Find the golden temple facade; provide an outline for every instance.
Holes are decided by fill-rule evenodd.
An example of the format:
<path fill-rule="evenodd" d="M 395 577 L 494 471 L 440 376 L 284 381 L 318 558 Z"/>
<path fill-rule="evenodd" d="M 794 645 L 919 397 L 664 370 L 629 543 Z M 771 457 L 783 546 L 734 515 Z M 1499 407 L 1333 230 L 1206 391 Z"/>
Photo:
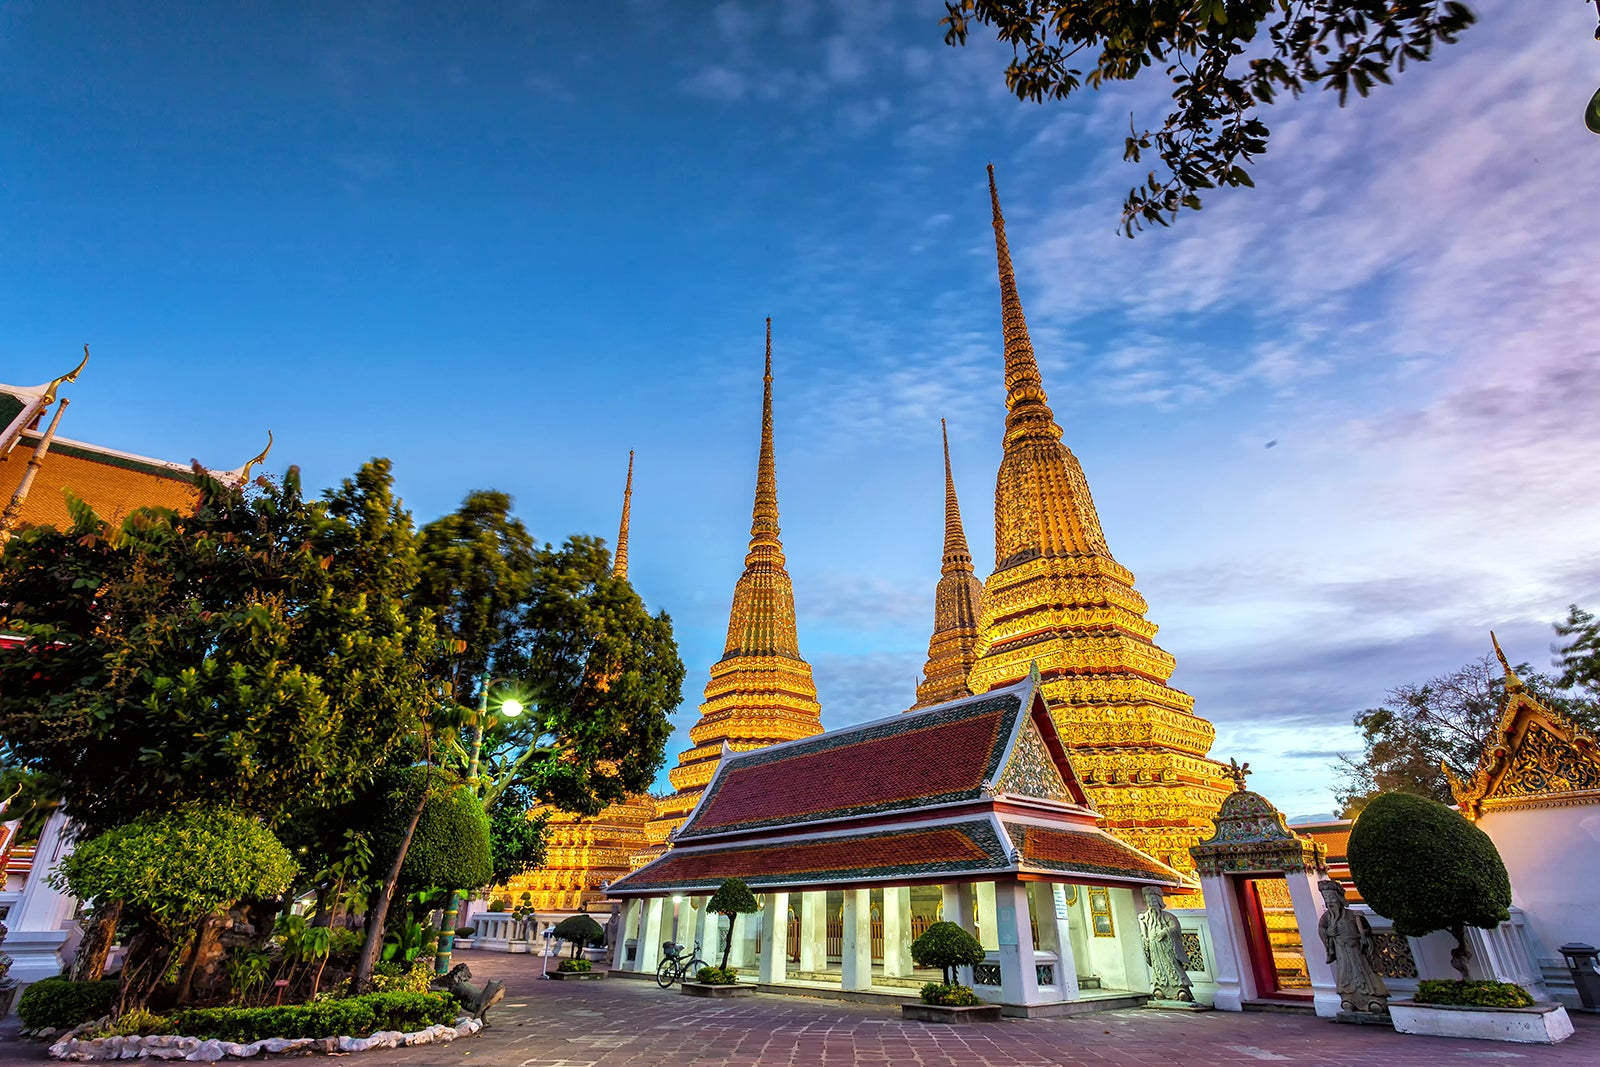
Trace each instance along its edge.
<path fill-rule="evenodd" d="M 526 891 L 536 913 L 580 910 L 605 898 L 603 886 L 629 872 L 631 857 L 646 846 L 645 826 L 655 814 L 654 800 L 646 793 L 634 794 L 592 816 L 577 815 L 544 804 L 529 811 L 530 817 L 547 816 L 545 866 L 513 878 L 495 894 L 509 897 L 515 904 Z M 613 557 L 612 575 L 627 580 L 634 453 L 630 451 L 618 536 Z"/>
<path fill-rule="evenodd" d="M 766 357 L 758 470 L 750 538 L 744 569 L 736 584 L 723 657 L 712 666 L 697 724 L 689 732 L 694 746 L 679 755 L 678 764 L 668 775 L 675 792 L 657 802 L 657 814 L 647 827 L 648 847 L 633 859 L 637 867 L 666 852 L 671 833 L 681 826 L 712 776 L 725 745 L 739 752 L 820 734 L 820 712 L 810 665 L 801 657 L 798 646 L 793 590 L 780 537 L 773 442 L 771 320 L 767 319 Z"/>
<path fill-rule="evenodd" d="M 969 696 L 969 675 L 975 663 L 979 631 L 979 615 L 983 586 L 975 576 L 972 557 L 965 535 L 951 468 L 947 429 L 941 419 L 944 456 L 945 486 L 945 526 L 941 575 L 935 594 L 935 623 L 913 710 Z"/>
<path fill-rule="evenodd" d="M 1211 834 L 1215 812 L 1233 788 L 1226 767 L 1208 758 L 1215 727 L 1193 712 L 1193 698 L 1167 684 L 1176 663 L 1154 640 L 1158 628 L 1145 618 L 1146 602 L 1133 586 L 1134 576 L 1111 556 L 1080 463 L 1064 442 L 1045 393 L 1017 289 L 992 167 L 989 182 L 1001 296 L 1007 415 L 995 499 L 995 569 L 983 585 L 978 642 L 968 686 L 977 694 L 1017 681 L 1037 662 L 1055 720 L 1108 831 L 1187 874 L 1194 871 L 1188 848 Z"/>

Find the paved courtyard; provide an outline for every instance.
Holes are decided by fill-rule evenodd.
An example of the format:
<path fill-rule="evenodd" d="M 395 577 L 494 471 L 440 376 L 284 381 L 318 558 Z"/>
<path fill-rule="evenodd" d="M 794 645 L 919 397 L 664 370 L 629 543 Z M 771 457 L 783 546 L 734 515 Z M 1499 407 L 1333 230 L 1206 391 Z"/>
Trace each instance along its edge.
<path fill-rule="evenodd" d="M 1600 1064 L 1600 1017 L 1576 1016 L 1577 1034 L 1560 1046 L 1550 1047 L 1408 1037 L 1375 1028 L 1340 1026 L 1309 1017 L 1211 1012 L 1194 1015 L 1139 1010 L 1103 1013 L 1058 1020 L 1017 1020 L 960 1028 L 901 1022 L 897 1009 L 832 1001 L 761 995 L 713 1003 L 658 989 L 653 983 L 616 979 L 593 982 L 541 982 L 539 958 L 470 952 L 460 953 L 478 980 L 497 976 L 507 983 L 508 999 L 491 1014 L 492 1026 L 480 1036 L 443 1046 L 371 1052 L 353 1057 L 373 1067 L 440 1065 L 491 1067 L 652 1067 L 657 1064 L 711 1067 L 842 1067 L 858 1063 L 867 1067 L 1044 1067 L 1048 1065 L 1117 1065 L 1121 1067 L 1167 1067 L 1273 1063 L 1327 1065 L 1331 1067 L 1399 1067 L 1500 1062 L 1532 1066 Z M 0 1036 L 0 1066 L 48 1061 L 41 1044 L 18 1041 L 14 1018 Z"/>

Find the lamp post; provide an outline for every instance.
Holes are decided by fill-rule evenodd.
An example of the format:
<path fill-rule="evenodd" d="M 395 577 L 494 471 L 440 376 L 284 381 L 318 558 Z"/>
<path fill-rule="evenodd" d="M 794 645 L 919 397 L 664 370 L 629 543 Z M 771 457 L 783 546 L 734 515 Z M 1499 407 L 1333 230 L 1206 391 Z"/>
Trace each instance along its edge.
<path fill-rule="evenodd" d="M 480 781 L 481 757 L 485 723 L 489 715 L 489 692 L 495 685 L 511 683 L 512 679 L 492 678 L 487 670 L 482 677 L 478 710 L 473 722 L 473 736 L 468 769 L 468 783 L 475 796 L 481 796 L 483 792 Z M 441 920 L 435 962 L 435 975 L 444 975 L 450 970 L 456 924 L 465 892 L 451 891 Z M 508 695 L 499 705 L 499 714 L 507 718 L 517 718 L 526 709 L 521 701 Z"/>

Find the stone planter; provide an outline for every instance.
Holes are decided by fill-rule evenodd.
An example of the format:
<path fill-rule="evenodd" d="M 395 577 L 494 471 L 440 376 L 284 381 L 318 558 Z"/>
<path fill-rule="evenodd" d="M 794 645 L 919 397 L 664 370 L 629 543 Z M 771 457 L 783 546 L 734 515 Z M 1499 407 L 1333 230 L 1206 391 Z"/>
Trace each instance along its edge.
<path fill-rule="evenodd" d="M 606 977 L 606 971 L 594 970 L 579 972 L 564 972 L 557 970 L 551 970 L 545 973 L 548 978 L 556 980 L 574 980 L 578 981 L 602 979 Z"/>
<path fill-rule="evenodd" d="M 468 949 L 473 947 L 475 943 L 475 938 L 470 938 L 456 937 L 453 942 L 453 948 Z"/>
<path fill-rule="evenodd" d="M 512 940 L 507 943 L 507 951 L 514 953 L 528 953 L 530 950 L 530 944 L 525 941 Z"/>
<path fill-rule="evenodd" d="M 680 983 L 682 995 L 718 999 L 750 995 L 755 991 L 751 986 L 737 984 L 713 984 L 684 981 Z"/>
<path fill-rule="evenodd" d="M 1550 1044 L 1558 1043 L 1571 1036 L 1574 1030 L 1565 1008 L 1558 1003 L 1537 1004 L 1523 1008 L 1474 1007 L 1419 1004 L 1413 1001 L 1392 1001 L 1389 1006 L 1394 1027 L 1398 1032 L 1419 1035 Z"/>
<path fill-rule="evenodd" d="M 911 1004 L 901 1004 L 902 1018 L 912 1021 L 960 1025 L 981 1022 L 996 1022 L 1001 1019 L 1002 1005 L 997 1003 L 968 1006 L 950 1006 L 921 1003 Z"/>
<path fill-rule="evenodd" d="M 610 949 L 604 945 L 587 947 L 582 952 L 583 957 L 593 962 L 602 962 L 608 959 L 610 954 Z"/>

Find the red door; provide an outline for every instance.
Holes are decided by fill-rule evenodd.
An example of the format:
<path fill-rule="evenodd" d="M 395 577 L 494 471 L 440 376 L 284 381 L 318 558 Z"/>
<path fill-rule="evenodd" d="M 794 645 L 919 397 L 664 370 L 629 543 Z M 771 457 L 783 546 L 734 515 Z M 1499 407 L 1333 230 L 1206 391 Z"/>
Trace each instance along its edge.
<path fill-rule="evenodd" d="M 1309 999 L 1312 993 L 1303 947 L 1284 876 L 1279 875 L 1235 875 L 1250 959 L 1249 963 L 1260 998 L 1299 1000 Z"/>

